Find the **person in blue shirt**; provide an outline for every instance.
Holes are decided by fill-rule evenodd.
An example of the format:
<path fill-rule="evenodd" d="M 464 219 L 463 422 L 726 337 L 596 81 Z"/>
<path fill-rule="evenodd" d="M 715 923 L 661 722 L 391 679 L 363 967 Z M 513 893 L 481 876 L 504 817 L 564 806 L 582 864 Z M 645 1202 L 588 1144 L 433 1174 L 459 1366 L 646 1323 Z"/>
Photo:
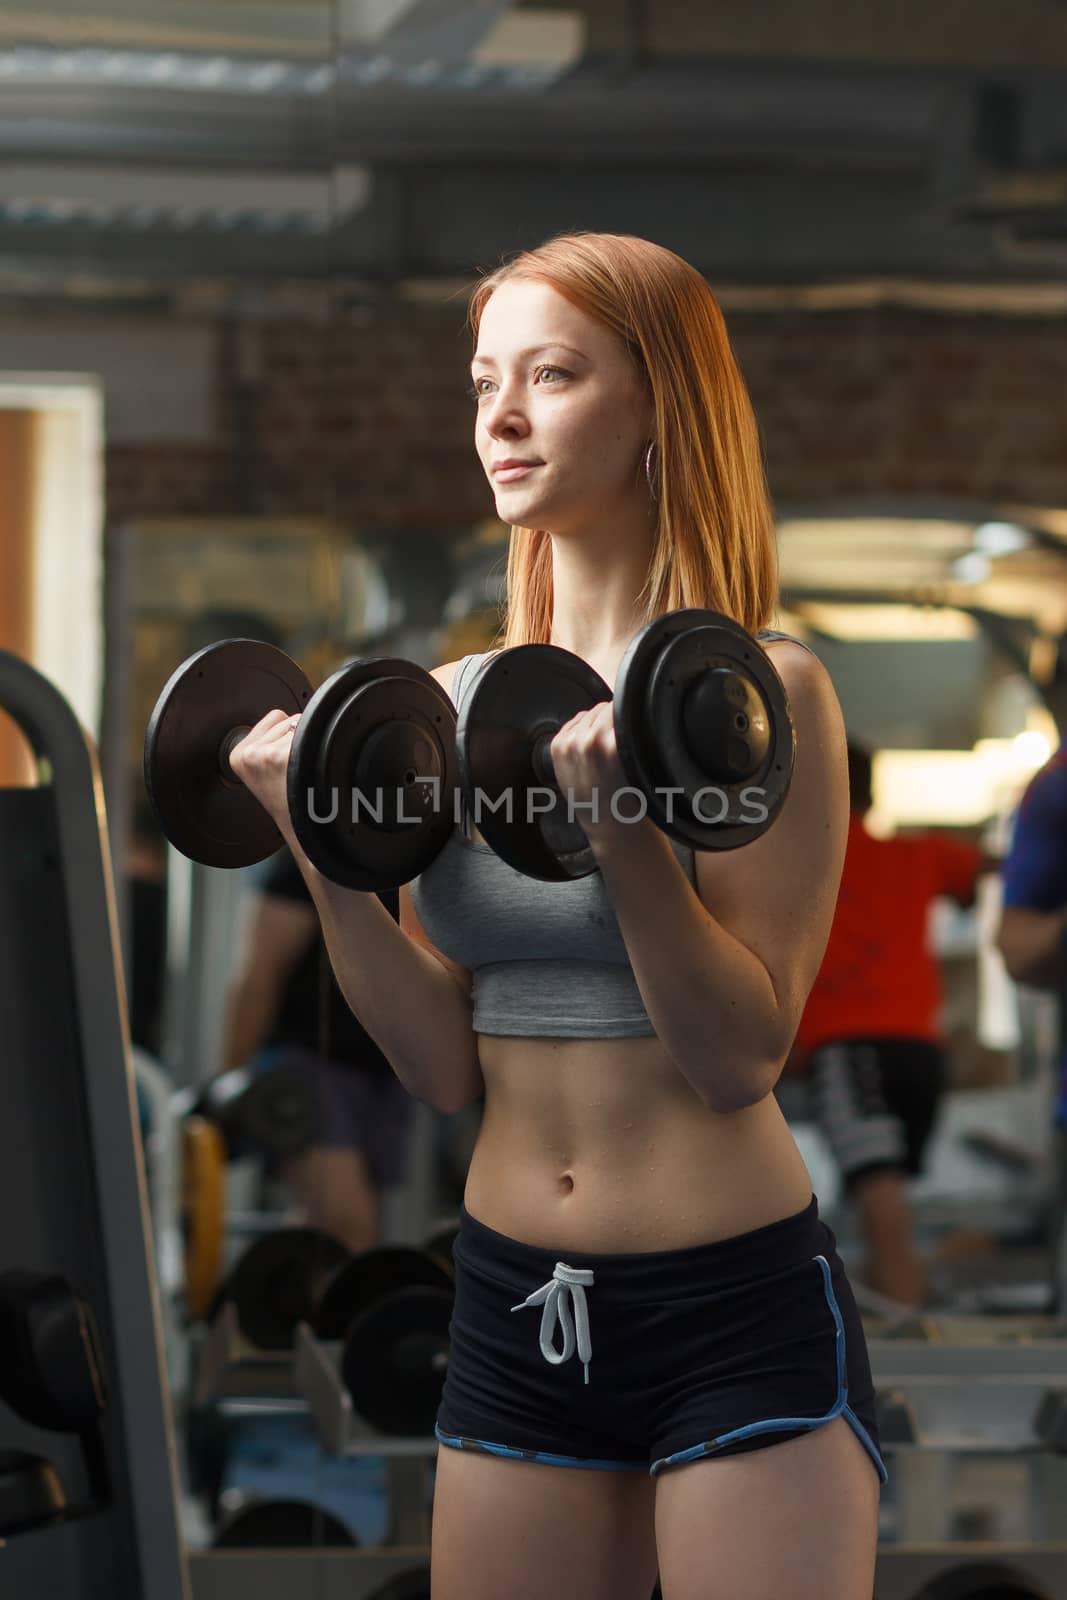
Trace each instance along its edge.
<path fill-rule="evenodd" d="M 1060 1036 L 1054 1116 L 1054 1166 L 1056 1175 L 1051 1218 L 1052 1246 L 1059 1264 L 1054 1268 L 1057 1300 L 1062 1304 L 1067 1276 L 1062 1258 L 1067 1214 L 1067 943 L 1067 739 L 1027 786 L 1016 815 L 1009 852 L 1003 865 L 1002 912 L 996 941 L 1009 974 L 1016 983 L 1056 993 L 1059 1000 Z"/>

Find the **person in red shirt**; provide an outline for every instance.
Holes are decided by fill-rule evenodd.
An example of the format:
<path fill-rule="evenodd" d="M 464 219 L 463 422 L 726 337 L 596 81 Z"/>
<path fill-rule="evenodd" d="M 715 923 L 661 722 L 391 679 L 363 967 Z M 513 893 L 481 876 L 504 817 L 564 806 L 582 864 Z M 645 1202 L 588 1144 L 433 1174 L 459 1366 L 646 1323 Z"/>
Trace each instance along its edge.
<path fill-rule="evenodd" d="M 809 1076 L 814 1114 L 840 1166 L 848 1199 L 857 1211 L 868 1254 L 866 1281 L 875 1291 L 908 1305 L 921 1305 L 925 1298 L 925 1274 L 915 1246 L 905 1178 L 918 1173 L 945 1081 L 945 1055 L 938 1024 L 941 995 L 940 971 L 926 934 L 931 901 L 946 895 L 962 906 L 972 905 L 985 858 L 980 848 L 936 832 L 880 839 L 868 832 L 863 821 L 871 805 L 871 754 L 850 740 L 848 750 L 851 816 L 839 896 L 825 956 L 798 1028 L 794 1055 Z"/>

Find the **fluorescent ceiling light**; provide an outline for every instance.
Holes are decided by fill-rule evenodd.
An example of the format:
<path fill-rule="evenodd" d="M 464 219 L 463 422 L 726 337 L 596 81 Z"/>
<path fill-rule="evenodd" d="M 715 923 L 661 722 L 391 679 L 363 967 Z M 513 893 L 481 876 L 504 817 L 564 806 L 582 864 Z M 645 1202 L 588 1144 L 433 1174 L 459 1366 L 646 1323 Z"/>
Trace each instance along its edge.
<path fill-rule="evenodd" d="M 933 518 L 889 516 L 825 517 L 788 517 L 779 522 L 779 534 L 786 546 L 796 541 L 820 543 L 842 554 L 842 547 L 851 547 L 859 557 L 869 547 L 905 547 L 926 552 L 960 553 L 972 546 L 973 522 Z"/>
<path fill-rule="evenodd" d="M 917 640 L 946 641 L 972 639 L 979 633 L 975 620 L 964 612 L 948 607 L 926 607 L 903 604 L 851 604 L 828 601 L 793 602 L 795 614 L 809 627 L 821 633 L 852 642 L 873 641 L 913 641 Z"/>
<path fill-rule="evenodd" d="M 18 43 L 0 50 L 0 79 L 19 83 L 47 86 L 55 83 L 149 88 L 168 91 L 210 92 L 235 95 L 292 94 L 323 94 L 333 81 L 334 71 L 330 61 L 302 61 L 264 55 L 232 55 L 191 51 L 84 46 L 64 47 Z"/>
<path fill-rule="evenodd" d="M 147 216 L 173 226 L 230 225 L 243 218 L 267 226 L 298 226 L 321 230 L 340 218 L 362 211 L 370 197 L 372 180 L 368 168 L 349 164 L 332 173 L 271 175 L 240 169 L 212 169 L 48 163 L 14 163 L 0 166 L 0 211 L 15 221 L 61 221 L 83 216 L 105 223 L 119 221 L 142 227 Z"/>
<path fill-rule="evenodd" d="M 991 557 L 980 550 L 973 550 L 963 554 L 951 562 L 949 570 L 953 579 L 964 584 L 978 584 L 987 580 L 991 575 L 993 570 Z"/>
<path fill-rule="evenodd" d="M 992 521 L 976 526 L 974 533 L 974 548 L 988 556 L 994 556 L 1014 553 L 1030 546 L 1033 542 L 1029 532 L 1015 523 Z"/>

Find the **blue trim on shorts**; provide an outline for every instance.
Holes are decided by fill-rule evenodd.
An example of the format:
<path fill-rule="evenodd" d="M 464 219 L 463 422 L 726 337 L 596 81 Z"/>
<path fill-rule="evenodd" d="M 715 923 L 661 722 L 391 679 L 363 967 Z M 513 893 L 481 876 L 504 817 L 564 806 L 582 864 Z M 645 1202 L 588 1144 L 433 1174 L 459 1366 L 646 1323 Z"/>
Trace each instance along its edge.
<path fill-rule="evenodd" d="M 814 1258 L 821 1269 L 825 1295 L 834 1320 L 837 1374 L 837 1393 L 833 1406 L 821 1417 L 794 1417 L 769 1419 L 747 1425 L 657 1461 L 647 1468 L 649 1476 L 656 1477 L 664 1468 L 685 1464 L 712 1455 L 733 1442 L 766 1433 L 791 1431 L 803 1433 L 813 1431 L 843 1415 L 870 1455 L 882 1486 L 888 1482 L 888 1471 L 868 1432 L 847 1403 L 844 1324 L 832 1284 L 831 1270 L 825 1256 L 819 1255 Z M 566 1456 L 542 1451 L 514 1448 L 487 1441 L 446 1434 L 435 1424 L 435 1436 L 443 1444 L 452 1448 L 473 1450 L 501 1457 L 564 1467 L 614 1471 L 647 1470 L 644 1462 L 609 1461 Z"/>
<path fill-rule="evenodd" d="M 572 1457 L 541 1451 L 524 1450 L 460 1436 L 448 1436 L 435 1425 L 435 1436 L 442 1443 L 452 1448 L 472 1450 L 512 1459 L 518 1459 L 551 1465 L 609 1471 L 646 1471 L 647 1463 L 643 1461 L 611 1461 Z"/>
<path fill-rule="evenodd" d="M 837 1395 L 831 1408 L 820 1417 L 793 1417 L 768 1419 L 733 1430 L 712 1440 L 661 1459 L 652 1465 L 650 1472 L 653 1477 L 664 1468 L 693 1461 L 712 1454 L 733 1442 L 766 1433 L 790 1431 L 811 1432 L 843 1414 L 871 1456 L 882 1485 L 888 1482 L 887 1470 L 867 1431 L 847 1403 L 847 1385 L 845 1375 L 845 1336 L 843 1320 L 833 1289 L 829 1264 L 823 1255 L 814 1258 L 822 1271 L 824 1290 L 834 1320 L 837 1369 Z"/>

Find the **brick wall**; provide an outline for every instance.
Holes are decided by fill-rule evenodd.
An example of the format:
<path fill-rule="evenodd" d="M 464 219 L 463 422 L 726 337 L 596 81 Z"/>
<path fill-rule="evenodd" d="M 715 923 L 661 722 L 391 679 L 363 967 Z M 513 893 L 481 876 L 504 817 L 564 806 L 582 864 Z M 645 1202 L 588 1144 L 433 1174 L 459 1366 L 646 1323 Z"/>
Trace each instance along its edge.
<path fill-rule="evenodd" d="M 460 301 L 445 307 L 390 307 L 327 324 L 281 321 L 259 324 L 253 339 L 251 405 L 241 395 L 235 339 L 220 326 L 216 342 L 217 402 L 207 441 L 152 443 L 150 415 L 145 418 L 145 439 L 116 442 L 107 451 L 108 516 L 113 520 L 139 514 L 329 514 L 363 527 L 453 529 L 492 513 L 490 497 L 470 444 L 472 404 L 462 393 L 469 351 Z M 778 503 L 878 494 L 955 496 L 1067 506 L 1067 330 L 1062 320 L 877 311 L 790 314 L 734 313 L 728 321 L 763 431 L 772 490 Z"/>
<path fill-rule="evenodd" d="M 987 317 L 947 317 L 900 311 L 875 312 L 731 318 L 731 329 L 762 427 L 772 489 L 778 501 L 872 494 L 933 495 L 1067 505 L 1067 329 L 1062 321 Z"/>

